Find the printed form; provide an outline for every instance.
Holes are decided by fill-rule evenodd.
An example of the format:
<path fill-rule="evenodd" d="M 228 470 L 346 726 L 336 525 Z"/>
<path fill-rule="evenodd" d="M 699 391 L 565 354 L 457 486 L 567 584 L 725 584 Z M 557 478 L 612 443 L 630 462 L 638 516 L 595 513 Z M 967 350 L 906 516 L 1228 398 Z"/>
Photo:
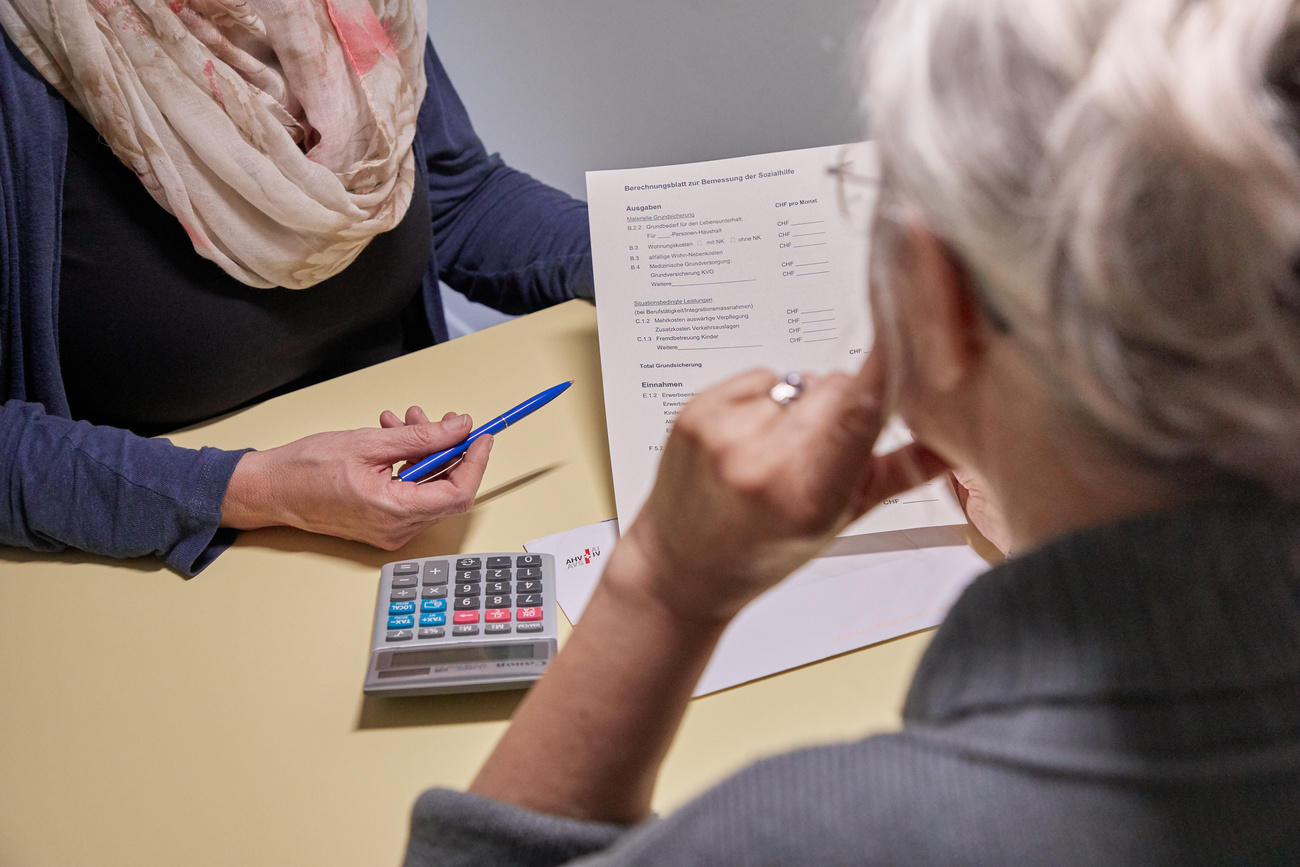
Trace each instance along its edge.
<path fill-rule="evenodd" d="M 648 494 L 667 434 L 678 412 L 694 394 L 738 372 L 758 366 L 784 371 L 856 370 L 872 340 L 867 294 L 868 224 L 874 197 L 875 158 L 869 142 L 674 166 L 587 173 L 601 363 L 617 512 L 623 526 L 628 526 Z M 938 480 L 887 502 L 844 531 L 848 535 L 965 523 L 965 517 L 946 483 Z M 909 436 L 900 425 L 882 436 L 880 450 L 895 448 Z"/>

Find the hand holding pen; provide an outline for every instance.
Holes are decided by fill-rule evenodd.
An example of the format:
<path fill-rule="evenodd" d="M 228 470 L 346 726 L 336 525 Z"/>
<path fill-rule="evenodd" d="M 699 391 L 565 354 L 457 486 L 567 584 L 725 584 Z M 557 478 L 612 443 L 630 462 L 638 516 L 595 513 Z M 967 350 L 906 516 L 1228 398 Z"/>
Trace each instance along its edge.
<path fill-rule="evenodd" d="M 419 407 L 411 407 L 403 419 L 390 412 L 383 413 L 378 427 L 313 434 L 276 448 L 247 452 L 240 456 L 222 502 L 221 526 L 245 530 L 281 525 L 362 542 L 387 550 L 396 550 L 438 520 L 469 510 L 484 476 L 492 437 L 479 437 L 460 462 L 437 482 L 423 485 L 408 484 L 393 478 L 393 464 L 411 461 L 465 441 L 473 425 L 468 416 L 449 413 L 439 421 L 431 421 Z"/>
<path fill-rule="evenodd" d="M 531 398 L 474 430 L 468 416 L 449 413 L 435 423 L 418 407 L 408 408 L 404 420 L 388 410 L 380 416 L 380 427 L 314 434 L 276 448 L 247 452 L 240 457 L 222 500 L 221 526 L 247 530 L 281 525 L 362 542 L 395 551 L 436 520 L 469 510 L 484 474 L 494 432 L 499 432 L 562 393 L 571 383 L 564 383 Z M 424 481 L 437 478 L 432 484 L 408 484 L 392 475 L 394 463 L 412 462 L 401 474 Z"/>
<path fill-rule="evenodd" d="M 495 435 L 555 399 L 572 385 L 572 381 L 566 381 L 543 391 L 517 405 L 472 431 L 463 441 L 450 448 L 439 451 L 400 471 L 398 475 L 399 480 L 417 482 L 426 481 L 450 470 L 462 457 L 479 437 Z"/>

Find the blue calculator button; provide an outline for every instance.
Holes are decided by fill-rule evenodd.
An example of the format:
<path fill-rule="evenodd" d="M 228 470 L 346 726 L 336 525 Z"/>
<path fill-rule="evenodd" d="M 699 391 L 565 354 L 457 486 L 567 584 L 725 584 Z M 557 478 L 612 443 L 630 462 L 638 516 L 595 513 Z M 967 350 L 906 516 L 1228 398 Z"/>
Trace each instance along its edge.
<path fill-rule="evenodd" d="M 445 614 L 441 613 L 433 613 L 431 614 L 422 614 L 420 617 L 420 626 L 424 627 L 441 626 L 445 625 Z"/>
<path fill-rule="evenodd" d="M 410 614 L 414 612 L 416 604 L 412 601 L 394 601 L 390 602 L 389 611 L 390 615 Z"/>
<path fill-rule="evenodd" d="M 445 598 L 440 599 L 426 599 L 421 602 L 421 611 L 427 613 L 438 612 L 445 611 L 447 603 Z"/>
<path fill-rule="evenodd" d="M 390 630 L 396 630 L 409 629 L 413 627 L 414 621 L 413 617 L 409 615 L 403 616 L 389 616 L 387 628 Z"/>

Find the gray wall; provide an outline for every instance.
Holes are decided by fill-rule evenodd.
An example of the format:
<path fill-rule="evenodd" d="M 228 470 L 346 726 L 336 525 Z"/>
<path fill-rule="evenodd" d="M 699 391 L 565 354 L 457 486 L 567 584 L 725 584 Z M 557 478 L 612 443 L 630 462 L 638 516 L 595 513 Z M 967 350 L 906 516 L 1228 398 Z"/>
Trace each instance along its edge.
<path fill-rule="evenodd" d="M 585 198 L 584 171 L 677 163 L 853 141 L 862 135 L 853 86 L 855 44 L 868 3 L 862 0 L 429 0 L 429 33 L 484 142 L 513 165 L 576 196 Z M 449 317 L 459 332 L 492 323 L 498 318 L 448 291 Z"/>

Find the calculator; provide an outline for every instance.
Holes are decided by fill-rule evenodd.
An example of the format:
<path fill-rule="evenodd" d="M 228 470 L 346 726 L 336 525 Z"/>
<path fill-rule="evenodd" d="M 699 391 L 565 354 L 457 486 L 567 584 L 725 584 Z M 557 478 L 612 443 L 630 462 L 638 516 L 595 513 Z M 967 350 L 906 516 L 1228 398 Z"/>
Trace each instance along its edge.
<path fill-rule="evenodd" d="M 540 677 L 557 651 L 554 558 L 548 554 L 495 552 L 421 558 L 388 563 L 382 567 L 364 693 L 375 695 L 398 696 L 472 692 L 524 688 Z"/>

